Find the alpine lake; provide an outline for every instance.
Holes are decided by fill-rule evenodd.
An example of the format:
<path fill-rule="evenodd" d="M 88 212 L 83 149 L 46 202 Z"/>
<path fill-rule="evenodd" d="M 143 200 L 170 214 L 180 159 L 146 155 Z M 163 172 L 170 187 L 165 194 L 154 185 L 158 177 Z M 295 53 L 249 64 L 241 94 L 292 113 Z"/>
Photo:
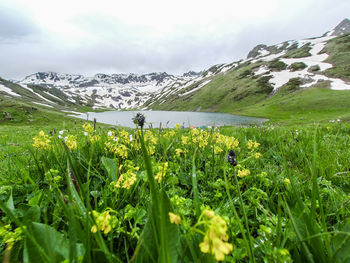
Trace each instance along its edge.
<path fill-rule="evenodd" d="M 234 115 L 223 113 L 201 112 L 168 111 L 107 111 L 103 112 L 88 112 L 75 117 L 92 121 L 95 117 L 97 122 L 114 125 L 132 128 L 136 127 L 133 120 L 137 113 L 141 113 L 145 115 L 146 119 L 146 126 L 156 128 L 160 127 L 165 128 L 173 128 L 177 124 L 181 124 L 182 127 L 187 127 L 230 126 L 260 125 L 269 120 L 267 119 Z"/>

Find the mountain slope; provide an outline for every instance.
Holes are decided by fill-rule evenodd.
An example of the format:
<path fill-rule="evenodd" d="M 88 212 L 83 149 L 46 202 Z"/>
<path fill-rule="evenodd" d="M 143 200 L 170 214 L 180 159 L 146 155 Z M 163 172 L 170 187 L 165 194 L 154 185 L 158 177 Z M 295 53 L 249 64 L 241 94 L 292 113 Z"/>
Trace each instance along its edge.
<path fill-rule="evenodd" d="M 285 99 L 286 95 L 293 97 L 303 103 L 302 97 L 296 94 L 307 94 L 315 93 L 315 96 L 325 96 L 324 99 L 330 99 L 329 96 L 338 97 L 337 90 L 346 90 L 341 93 L 343 98 L 349 98 L 350 91 L 350 34 L 341 31 L 337 37 L 334 29 L 321 37 L 296 41 L 287 41 L 273 46 L 259 45 L 250 52 L 247 59 L 234 63 L 235 67 L 223 73 L 214 74 L 205 80 L 207 83 L 193 93 L 185 93 L 181 91 L 172 95 L 161 101 L 156 101 L 151 104 L 151 109 L 158 109 L 216 111 L 267 117 L 274 117 L 273 111 L 263 111 L 262 108 L 269 103 L 275 104 L 278 109 L 278 103 L 289 104 Z M 341 29 L 346 29 L 346 25 L 350 25 L 350 20 L 343 20 Z M 315 89 L 322 89 L 322 91 L 306 91 L 311 87 Z M 298 102 L 292 108 L 291 112 L 297 111 Z M 343 108 L 346 112 L 350 106 L 350 102 Z M 308 97 L 308 103 L 314 103 Z M 326 100 L 322 107 L 326 108 Z M 250 109 L 260 108 L 256 111 Z M 193 83 L 194 87 L 199 83 Z M 326 88 L 329 92 L 323 92 Z M 259 114 L 263 112 L 268 115 Z M 332 101 L 331 106 L 335 106 Z"/>
<path fill-rule="evenodd" d="M 161 93 L 171 89 L 178 85 L 182 85 L 196 78 L 200 73 L 188 72 L 181 76 L 176 76 L 165 73 L 152 73 L 143 75 L 131 74 L 114 74 L 110 75 L 102 74 L 97 74 L 93 77 L 86 77 L 79 75 L 60 74 L 52 72 L 40 72 L 27 77 L 19 83 L 21 85 L 34 84 L 52 88 L 57 88 L 67 95 L 74 98 L 75 102 L 79 98 L 81 103 L 94 108 L 106 108 L 125 109 L 140 108 L 150 98 L 156 93 Z"/>
<path fill-rule="evenodd" d="M 67 110 L 114 109 L 143 109 L 205 111 L 217 111 L 274 118 L 271 105 L 288 105 L 297 98 L 299 102 L 292 104 L 291 108 L 284 107 L 292 112 L 297 112 L 298 103 L 303 104 L 301 94 L 305 94 L 307 103 L 314 103 L 309 95 L 338 97 L 337 90 L 345 90 L 341 98 L 346 98 L 350 89 L 350 20 L 346 19 L 332 30 L 319 37 L 307 39 L 286 41 L 276 45 L 269 46 L 261 44 L 252 49 L 245 60 L 225 64 L 215 65 L 205 71 L 197 73 L 191 71 L 180 76 L 176 76 L 165 73 L 153 73 L 141 75 L 133 74 L 97 74 L 91 78 L 80 75 L 61 74 L 50 72 L 42 72 L 30 75 L 18 83 L 0 80 L 0 94 L 16 100 L 21 100 L 45 107 Z M 292 115 L 288 113 L 280 117 Z M 345 106 L 344 112 L 348 111 Z"/>

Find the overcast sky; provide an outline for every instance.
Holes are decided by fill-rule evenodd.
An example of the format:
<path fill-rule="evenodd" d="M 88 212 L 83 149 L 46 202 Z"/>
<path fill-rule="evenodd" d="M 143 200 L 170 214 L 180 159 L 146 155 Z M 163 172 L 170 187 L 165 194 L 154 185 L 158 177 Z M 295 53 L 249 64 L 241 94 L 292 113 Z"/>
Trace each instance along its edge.
<path fill-rule="evenodd" d="M 21 79 L 30 74 L 40 71 L 52 71 L 62 73 L 80 74 L 91 76 L 97 73 L 144 73 L 164 71 L 175 74 L 181 74 L 190 70 L 200 71 L 215 64 L 232 62 L 246 57 L 248 52 L 259 43 L 275 44 L 288 40 L 319 36 L 335 27 L 342 20 L 349 17 L 350 5 L 349 0 L 202 0 L 139 0 L 94 0 L 0 0 L 0 76 L 9 79 Z"/>

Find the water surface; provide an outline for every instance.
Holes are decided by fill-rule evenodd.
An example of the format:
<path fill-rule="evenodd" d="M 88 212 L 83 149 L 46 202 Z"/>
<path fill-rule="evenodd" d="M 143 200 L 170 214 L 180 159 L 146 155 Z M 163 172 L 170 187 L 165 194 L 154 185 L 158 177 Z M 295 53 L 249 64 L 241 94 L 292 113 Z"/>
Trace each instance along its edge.
<path fill-rule="evenodd" d="M 139 112 L 146 116 L 146 126 L 152 125 L 155 128 L 161 126 L 164 128 L 171 128 L 178 123 L 186 127 L 195 126 L 193 127 L 210 126 L 223 126 L 242 125 L 261 124 L 268 120 L 266 119 L 234 115 L 223 113 L 197 112 L 169 111 L 107 111 L 97 113 L 91 112 L 76 116 L 83 119 L 93 120 L 95 117 L 98 122 L 109 124 L 135 128 L 135 125 L 132 120 Z"/>

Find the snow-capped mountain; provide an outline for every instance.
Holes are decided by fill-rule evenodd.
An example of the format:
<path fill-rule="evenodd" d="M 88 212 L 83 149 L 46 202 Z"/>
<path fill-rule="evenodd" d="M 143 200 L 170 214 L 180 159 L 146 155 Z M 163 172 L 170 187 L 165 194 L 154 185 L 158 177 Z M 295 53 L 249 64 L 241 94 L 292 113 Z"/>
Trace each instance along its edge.
<path fill-rule="evenodd" d="M 53 72 L 41 72 L 28 76 L 18 83 L 21 85 L 39 85 L 49 87 L 54 87 L 60 90 L 72 98 L 77 97 L 83 102 L 88 103 L 92 103 L 94 108 L 109 108 L 122 109 L 139 108 L 149 99 L 156 94 L 162 93 L 172 89 L 175 86 L 182 85 L 199 77 L 201 74 L 191 71 L 180 76 L 176 76 L 165 73 L 153 73 L 141 75 L 133 74 L 114 74 L 110 75 L 104 74 L 97 74 L 93 77 L 85 77 L 81 75 L 60 74 Z"/>
<path fill-rule="evenodd" d="M 204 110 L 208 111 L 234 108 L 238 105 L 242 105 L 243 100 L 245 106 L 267 99 L 280 90 L 294 90 L 318 86 L 336 90 L 350 90 L 350 75 L 348 70 L 350 65 L 350 19 L 345 19 L 332 30 L 320 37 L 298 40 L 292 40 L 269 46 L 260 43 L 250 51 L 246 59 L 227 64 L 216 65 L 203 73 L 200 80 L 196 80 L 186 87 L 182 87 L 173 93 L 160 95 L 150 106 L 154 109 L 164 110 L 168 109 L 175 110 Z"/>
<path fill-rule="evenodd" d="M 0 93 L 19 98 L 26 96 L 35 103 L 49 106 L 77 104 L 91 106 L 95 108 L 126 109 L 143 108 L 181 109 L 181 101 L 190 104 L 197 100 L 198 106 L 206 96 L 203 92 L 207 92 L 209 103 L 220 103 L 220 99 L 212 102 L 211 94 L 216 94 L 218 90 L 224 94 L 219 99 L 232 97 L 234 101 L 245 98 L 251 94 L 262 94 L 271 95 L 294 79 L 298 79 L 300 88 L 311 87 L 321 82 L 328 83 L 329 88 L 337 90 L 350 90 L 350 84 L 348 74 L 346 70 L 349 66 L 344 58 L 350 55 L 347 49 L 350 42 L 350 19 L 345 19 L 332 30 L 320 37 L 298 40 L 292 40 L 269 46 L 260 43 L 250 51 L 246 59 L 230 63 L 215 65 L 208 69 L 198 73 L 191 71 L 178 76 L 166 73 L 134 74 L 97 74 L 91 78 L 80 75 L 62 74 L 51 72 L 41 72 L 28 76 L 18 83 L 19 86 L 15 87 L 0 79 Z M 343 59 L 339 59 L 339 52 L 342 52 Z"/>

